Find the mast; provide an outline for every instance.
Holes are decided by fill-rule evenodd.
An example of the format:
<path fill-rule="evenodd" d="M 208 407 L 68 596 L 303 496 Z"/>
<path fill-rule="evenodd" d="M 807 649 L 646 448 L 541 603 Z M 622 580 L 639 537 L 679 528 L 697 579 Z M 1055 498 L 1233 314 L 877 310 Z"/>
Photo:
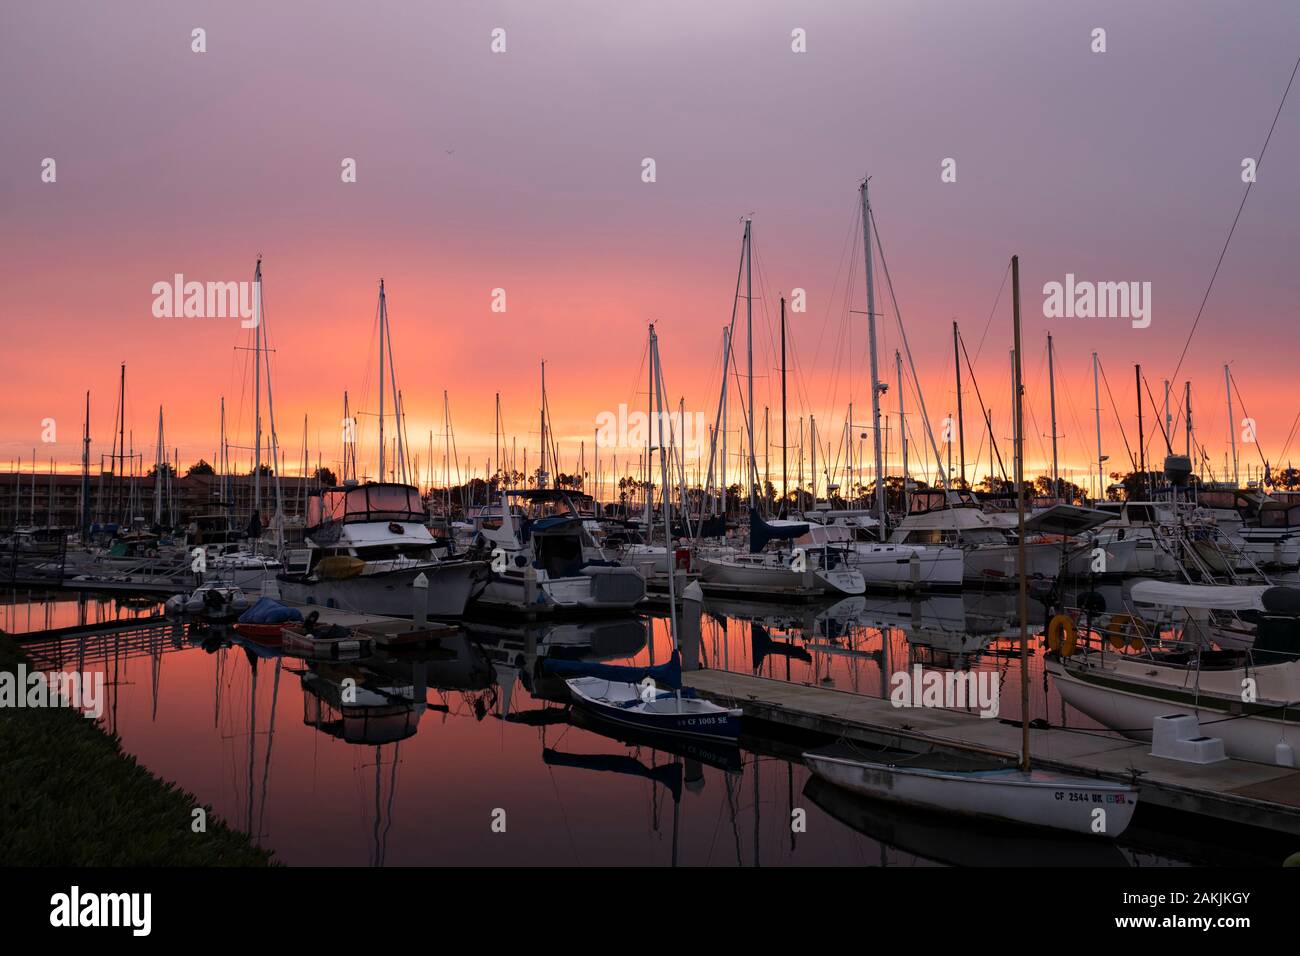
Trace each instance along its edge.
<path fill-rule="evenodd" d="M 745 251 L 747 337 L 748 406 L 747 411 L 749 459 L 747 470 L 749 486 L 749 501 L 751 510 L 756 509 L 756 486 L 757 472 L 754 446 L 756 422 L 753 389 L 753 333 L 752 310 L 752 219 L 746 218 L 745 223 L 744 241 Z"/>
<path fill-rule="evenodd" d="M 1139 463 L 1140 485 L 1144 493 L 1149 499 L 1150 493 L 1147 487 L 1147 478 L 1145 460 L 1145 446 L 1142 403 L 1141 398 L 1141 375 L 1140 364 L 1135 364 L 1136 393 L 1138 416 L 1139 444 Z"/>
<path fill-rule="evenodd" d="M 159 412 L 155 462 L 154 499 L 153 521 L 155 525 L 161 525 L 162 517 L 164 456 L 163 441 L 163 409 L 160 404 Z"/>
<path fill-rule="evenodd" d="M 1052 457 L 1052 491 L 1054 499 L 1060 497 L 1060 486 L 1058 460 L 1058 442 L 1056 412 L 1056 404 L 1054 378 L 1054 354 L 1053 339 L 1050 331 L 1047 336 L 1050 404 L 1051 423 Z"/>
<path fill-rule="evenodd" d="M 884 540 L 888 525 L 883 475 L 880 427 L 880 394 L 882 390 L 878 375 L 878 366 L 874 298 L 873 258 L 870 239 L 871 229 L 867 177 L 860 186 L 860 191 L 863 227 L 870 361 L 873 439 L 876 475 L 876 493 L 880 527 L 880 539 Z"/>
<path fill-rule="evenodd" d="M 1025 504 L 1023 462 L 1023 396 L 1021 376 L 1021 328 L 1019 266 L 1018 255 L 1013 255 L 1012 261 L 1014 346 L 1013 376 L 1014 380 L 1015 472 L 1017 497 L 1018 555 L 1018 607 L 1020 650 L 1020 670 L 1022 749 L 1020 767 L 1026 774 L 1030 771 L 1028 632 L 1028 609 L 1026 563 Z"/>
<path fill-rule="evenodd" d="M 544 359 L 541 364 L 541 390 L 540 431 L 541 455 L 538 477 L 538 488 L 543 488 L 547 486 L 547 449 L 548 443 L 546 413 L 545 364 Z"/>
<path fill-rule="evenodd" d="M 1105 484 L 1103 464 L 1105 457 L 1102 453 L 1101 434 L 1101 414 L 1099 395 L 1099 365 L 1097 352 L 1092 353 L 1094 377 L 1094 397 L 1096 421 L 1098 484 L 1097 497 L 1098 502 L 1105 497 Z"/>
<path fill-rule="evenodd" d="M 381 277 L 379 295 L 379 449 L 379 465 L 378 480 L 382 483 L 385 479 L 385 456 L 384 411 L 385 367 L 384 355 L 385 347 L 385 313 L 386 309 L 384 281 Z"/>
<path fill-rule="evenodd" d="M 897 348 L 895 352 L 898 387 L 898 407 L 902 462 L 902 491 L 901 500 L 902 510 L 905 515 L 910 512 L 910 498 L 908 484 L 909 480 L 908 463 L 908 447 L 905 423 L 903 375 L 901 353 Z M 964 463 L 963 465 L 962 481 L 965 485 Z M 883 535 L 884 529 L 880 529 Z"/>
<path fill-rule="evenodd" d="M 788 494 L 787 440 L 787 393 L 786 370 L 786 324 L 785 299 L 783 295 L 780 299 L 781 378 L 781 427 L 782 449 L 782 511 L 784 511 L 786 498 Z"/>
<path fill-rule="evenodd" d="M 86 391 L 85 416 L 83 430 L 82 479 L 81 523 L 83 539 L 87 536 L 91 521 L 90 488 L 89 460 L 90 452 L 90 392 Z"/>
<path fill-rule="evenodd" d="M 728 447 L 727 441 L 729 404 L 728 397 L 729 374 L 731 361 L 731 330 L 729 326 L 724 326 L 723 331 L 724 353 L 724 362 L 720 417 L 721 433 L 721 463 L 720 472 L 721 494 L 721 512 L 724 522 L 724 537 L 725 535 L 725 521 L 727 513 L 727 469 Z"/>
<path fill-rule="evenodd" d="M 261 420 L 260 409 L 262 325 L 260 312 L 261 260 L 260 255 L 256 262 L 254 278 L 254 300 L 256 312 L 254 357 L 255 361 L 255 449 L 254 472 L 254 492 L 253 509 L 260 519 L 261 489 Z"/>
<path fill-rule="evenodd" d="M 1190 461 L 1192 453 L 1192 437 L 1193 423 L 1190 384 L 1190 380 L 1185 380 L 1185 401 L 1184 399 L 1186 417 L 1185 434 L 1186 454 Z"/>
<path fill-rule="evenodd" d="M 817 498 L 817 438 L 815 420 L 815 416 L 810 414 L 809 418 L 810 426 L 810 459 L 812 502 L 812 508 L 816 510 Z"/>
<path fill-rule="evenodd" d="M 1231 449 L 1231 460 L 1234 486 L 1240 487 L 1239 472 L 1239 462 L 1236 444 L 1236 428 L 1232 397 L 1229 366 L 1225 363 L 1224 367 L 1225 385 L 1228 408 L 1228 420 Z"/>
<path fill-rule="evenodd" d="M 964 418 L 962 392 L 961 365 L 959 351 L 959 333 L 957 320 L 953 320 L 953 330 L 954 358 L 956 374 L 957 404 L 957 417 L 959 445 L 960 486 L 964 488 L 967 484 L 964 444 Z M 900 428 L 902 411 L 902 395 L 901 356 L 899 362 L 900 414 Z M 906 473 L 903 480 L 906 482 Z"/>

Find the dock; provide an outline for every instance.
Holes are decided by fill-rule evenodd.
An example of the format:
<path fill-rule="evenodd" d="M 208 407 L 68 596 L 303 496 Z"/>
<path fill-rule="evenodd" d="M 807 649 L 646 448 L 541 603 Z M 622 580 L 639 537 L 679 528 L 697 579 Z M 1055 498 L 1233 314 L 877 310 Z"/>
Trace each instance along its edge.
<path fill-rule="evenodd" d="M 1151 756 L 1149 743 L 1118 737 L 1104 731 L 1030 727 L 1031 753 L 1035 767 L 1066 773 L 1132 782 L 1136 779 L 1141 802 L 1158 807 L 1206 816 L 1225 823 L 1249 826 L 1300 836 L 1300 770 L 1233 759 L 1203 766 Z M 898 708 L 885 699 L 720 670 L 704 670 L 685 673 L 683 683 L 711 701 L 742 709 L 746 718 L 881 746 L 905 750 L 937 750 L 1018 759 L 1022 734 L 1021 724 L 959 711 L 934 708 Z"/>

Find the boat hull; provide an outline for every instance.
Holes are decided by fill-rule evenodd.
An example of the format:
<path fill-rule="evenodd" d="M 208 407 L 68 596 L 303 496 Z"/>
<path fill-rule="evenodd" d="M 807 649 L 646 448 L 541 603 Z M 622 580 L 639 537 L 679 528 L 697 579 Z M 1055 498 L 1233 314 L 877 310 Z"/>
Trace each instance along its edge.
<path fill-rule="evenodd" d="M 427 615 L 439 618 L 459 618 L 479 585 L 487 564 L 475 561 L 450 561 L 440 563 L 341 579 L 316 579 L 312 576 L 280 574 L 277 578 L 282 598 L 289 602 L 343 609 L 356 612 L 399 617 L 413 617 L 415 612 L 414 580 L 422 573 L 427 578 Z"/>
<path fill-rule="evenodd" d="M 594 715 L 611 723 L 648 732 L 700 739 L 734 742 L 739 738 L 742 712 L 738 709 L 727 709 L 698 698 L 678 698 L 671 693 L 660 691 L 655 699 L 649 702 L 641 700 L 641 685 L 608 681 L 598 677 L 581 677 L 565 681 L 574 701 Z"/>
<path fill-rule="evenodd" d="M 886 587 L 898 589 L 907 589 L 915 587 L 940 588 L 957 588 L 962 584 L 964 569 L 963 555 L 960 549 L 940 547 L 925 547 L 886 544 L 882 545 L 858 545 L 851 553 L 852 567 L 860 573 L 867 587 Z"/>
<path fill-rule="evenodd" d="M 1136 793 L 1132 786 L 1034 771 L 950 772 L 920 770 L 810 752 L 803 757 L 814 774 L 840 787 L 869 798 L 922 807 L 961 815 L 1088 835 L 1116 837 L 1126 830 L 1136 806 Z M 1099 816 L 1093 812 L 1099 808 L 1105 812 Z"/>

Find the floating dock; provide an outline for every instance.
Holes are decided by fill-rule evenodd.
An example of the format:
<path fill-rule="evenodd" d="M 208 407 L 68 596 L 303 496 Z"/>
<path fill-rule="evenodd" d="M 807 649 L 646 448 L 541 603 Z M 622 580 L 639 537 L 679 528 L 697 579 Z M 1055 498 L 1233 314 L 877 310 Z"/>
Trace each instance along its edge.
<path fill-rule="evenodd" d="M 1300 770 L 1232 759 L 1204 766 L 1151 756 L 1149 743 L 1122 738 L 1103 731 L 1064 728 L 1030 729 L 1031 753 L 1035 766 L 1059 772 L 1137 782 L 1142 803 L 1205 816 L 1227 823 L 1255 827 L 1300 836 Z M 702 670 L 684 674 L 684 684 L 717 703 L 742 709 L 746 718 L 902 750 L 938 750 L 1018 759 L 1022 734 L 1020 725 L 965 712 L 935 708 L 898 708 L 885 699 L 719 670 Z"/>

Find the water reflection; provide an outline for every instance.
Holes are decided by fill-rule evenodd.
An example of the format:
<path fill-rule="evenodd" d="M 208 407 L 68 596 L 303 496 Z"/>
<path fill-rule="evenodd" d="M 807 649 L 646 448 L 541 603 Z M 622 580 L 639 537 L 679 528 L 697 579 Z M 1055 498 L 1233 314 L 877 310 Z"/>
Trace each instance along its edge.
<path fill-rule="evenodd" d="M 1119 845 L 1062 840 L 869 803 L 813 780 L 798 757 L 810 740 L 748 733 L 737 747 L 649 736 L 611 726 L 571 706 L 563 681 L 542 672 L 547 656 L 641 663 L 666 661 L 670 646 L 663 618 L 639 616 L 578 623 L 513 624 L 474 622 L 433 650 L 382 654 L 356 661 L 306 661 L 220 627 L 113 620 L 82 634 L 31 635 L 24 644 L 39 666 L 106 670 L 109 698 L 103 721 L 146 767 L 189 790 L 290 864 L 429 864 L 997 864 L 1146 865 L 1178 862 L 1193 852 L 1176 848 L 1183 837 L 1132 828 Z M 1002 674 L 1004 702 L 1017 704 L 1014 593 L 938 595 L 921 600 L 854 598 L 831 604 L 790 606 L 707 600 L 697 628 L 683 627 L 685 658 L 712 667 L 871 694 L 888 693 L 888 674 L 910 665 L 992 668 Z M 1198 833 L 1197 860 L 1267 861 L 1247 848 L 1219 849 Z M 1036 668 L 1032 699 L 1035 715 L 1061 707 Z M 68 609 L 33 609 L 34 615 L 66 620 Z M 504 834 L 491 828 L 497 809 L 509 819 Z M 804 830 L 791 826 L 798 810 L 807 815 Z M 1032 623 L 1041 628 L 1043 607 L 1035 602 Z"/>

